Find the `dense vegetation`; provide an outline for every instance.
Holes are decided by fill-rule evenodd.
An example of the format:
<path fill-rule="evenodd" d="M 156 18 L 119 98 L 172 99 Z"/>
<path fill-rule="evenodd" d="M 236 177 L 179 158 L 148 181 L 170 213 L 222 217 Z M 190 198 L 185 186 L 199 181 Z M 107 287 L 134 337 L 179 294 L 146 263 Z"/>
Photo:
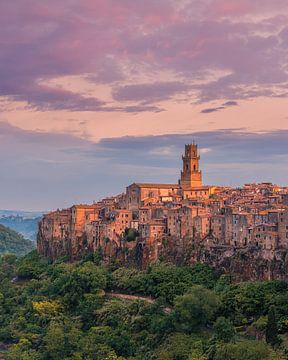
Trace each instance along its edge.
<path fill-rule="evenodd" d="M 35 248 L 35 244 L 29 240 L 27 240 L 21 235 L 15 231 L 4 226 L 0 224 L 0 254 L 10 253 L 15 254 L 20 256 L 26 254 Z"/>
<path fill-rule="evenodd" d="M 1 284 L 0 305 L 0 341 L 9 347 L 5 357 L 9 360 L 63 360 L 67 359 L 112 360 L 245 360 L 283 360 L 288 358 L 288 284 L 279 281 L 256 283 L 231 284 L 229 277 L 217 274 L 207 266 L 199 264 L 192 267 L 178 267 L 161 263 L 154 265 L 143 271 L 131 268 L 104 267 L 99 265 L 99 256 L 90 257 L 73 264 L 62 261 L 51 264 L 34 251 L 24 257 L 19 259 L 11 255 L 2 256 L 0 263 L 0 280 Z M 137 294 L 148 297 L 151 301 L 119 299 L 117 293 Z M 151 298 L 157 299 L 153 304 Z"/>

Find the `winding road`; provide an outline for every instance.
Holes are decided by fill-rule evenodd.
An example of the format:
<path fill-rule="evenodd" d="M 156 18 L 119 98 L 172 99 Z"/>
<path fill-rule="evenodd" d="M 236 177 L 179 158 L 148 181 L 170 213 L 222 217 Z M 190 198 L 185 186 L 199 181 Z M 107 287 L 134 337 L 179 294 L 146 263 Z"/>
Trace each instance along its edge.
<path fill-rule="evenodd" d="M 110 292 L 106 292 L 106 296 L 114 298 L 118 298 L 121 299 L 134 301 L 138 300 L 143 301 L 147 303 L 153 304 L 157 301 L 156 300 L 150 297 L 134 295 L 129 295 L 127 294 Z M 166 307 L 162 310 L 164 310 L 164 313 L 169 314 L 172 312 L 172 307 Z"/>

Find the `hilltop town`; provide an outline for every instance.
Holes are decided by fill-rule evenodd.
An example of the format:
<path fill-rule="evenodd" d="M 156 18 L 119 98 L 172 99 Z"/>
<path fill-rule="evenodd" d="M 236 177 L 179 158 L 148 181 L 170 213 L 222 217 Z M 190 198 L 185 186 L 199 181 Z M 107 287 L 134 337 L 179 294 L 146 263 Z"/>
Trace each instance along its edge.
<path fill-rule="evenodd" d="M 182 158 L 183 166 L 178 183 L 172 184 L 156 184 L 134 183 L 127 187 L 125 193 L 104 199 L 91 205 L 75 205 L 68 209 L 60 210 L 45 215 L 39 224 L 37 244 L 38 252 L 52 260 L 65 256 L 72 260 L 89 253 L 97 253 L 104 262 L 119 261 L 127 263 L 134 263 L 143 268 L 149 263 L 164 259 L 172 262 L 189 264 L 198 261 L 206 262 L 229 273 L 233 272 L 243 279 L 257 279 L 286 278 L 288 241 L 288 187 L 281 187 L 270 183 L 248 184 L 238 188 L 203 185 L 199 152 L 196 144 L 185 145 L 185 151 Z"/>

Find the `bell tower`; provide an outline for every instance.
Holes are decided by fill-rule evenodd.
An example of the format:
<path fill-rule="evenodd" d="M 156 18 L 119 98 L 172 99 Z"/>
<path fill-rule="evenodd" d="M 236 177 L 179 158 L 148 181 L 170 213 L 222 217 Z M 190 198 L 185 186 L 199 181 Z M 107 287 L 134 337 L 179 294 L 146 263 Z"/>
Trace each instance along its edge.
<path fill-rule="evenodd" d="M 185 145 L 185 154 L 182 158 L 183 162 L 183 171 L 181 171 L 181 175 L 180 184 L 183 190 L 194 188 L 192 187 L 201 187 L 202 185 L 202 173 L 199 169 L 199 163 L 200 157 L 198 154 L 198 146 L 195 144 L 188 144 L 190 145 Z"/>

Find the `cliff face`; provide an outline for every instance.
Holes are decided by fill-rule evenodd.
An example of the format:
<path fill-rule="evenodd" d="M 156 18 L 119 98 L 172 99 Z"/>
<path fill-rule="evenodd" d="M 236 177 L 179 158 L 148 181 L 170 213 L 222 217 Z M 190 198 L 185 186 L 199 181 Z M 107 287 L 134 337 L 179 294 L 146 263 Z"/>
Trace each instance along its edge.
<path fill-rule="evenodd" d="M 39 253 L 52 260 L 55 260 L 60 257 L 65 256 L 70 256 L 71 248 L 70 225 L 70 217 L 68 211 L 58 211 L 45 215 L 39 223 L 38 227 L 37 242 L 37 249 Z"/>
<path fill-rule="evenodd" d="M 200 244 L 194 244 L 181 247 L 170 247 L 161 251 L 161 256 L 172 262 L 180 264 L 192 264 L 198 262 L 206 263 L 216 269 L 220 272 L 231 276 L 235 282 L 246 281 L 279 280 L 288 280 L 288 254 L 286 250 L 277 250 L 273 252 L 265 250 L 252 246 L 244 248 L 238 248 L 231 246 L 212 246 L 206 247 Z"/>
<path fill-rule="evenodd" d="M 246 249 L 224 249 L 215 247 L 209 251 L 204 251 L 199 260 L 209 264 L 227 274 L 231 274 L 235 281 L 246 281 L 269 280 L 288 280 L 288 263 L 287 252 L 282 250 L 275 251 L 274 256 L 267 254 L 265 250 L 255 248 L 251 247 Z"/>
<path fill-rule="evenodd" d="M 113 258 L 126 259 L 126 254 L 135 247 L 135 242 L 129 242 L 122 235 L 126 227 L 126 221 L 127 225 L 131 220 L 127 211 L 123 210 L 120 215 L 122 220 L 112 221 L 105 224 L 98 224 L 99 215 L 102 210 L 96 205 L 81 205 L 70 208 L 71 209 L 59 210 L 45 215 L 39 223 L 37 239 L 37 249 L 39 253 L 53 261 L 61 257 L 67 257 L 72 261 L 80 258 L 84 254 L 99 252 L 102 254 L 103 260 L 107 262 Z"/>
<path fill-rule="evenodd" d="M 120 235 L 115 241 L 105 236 L 105 229 L 100 228 L 102 233 L 96 233 L 95 227 L 85 223 L 82 216 L 82 222 L 73 223 L 73 218 L 69 210 L 53 212 L 45 216 L 39 224 L 37 243 L 38 252 L 54 261 L 58 258 L 64 256 L 73 261 L 86 253 L 99 252 L 103 261 L 107 263 L 115 261 L 125 264 L 132 263 L 140 267 L 145 267 L 150 263 L 162 259 L 178 264 L 192 264 L 196 262 L 202 262 L 208 264 L 226 274 L 230 274 L 235 281 L 279 280 L 288 280 L 288 255 L 286 250 L 266 250 L 255 247 L 238 248 L 231 246 L 210 245 L 202 242 L 195 242 L 191 239 L 180 240 L 176 238 L 163 238 L 161 242 L 157 241 L 153 243 L 137 238 L 132 241 Z"/>

